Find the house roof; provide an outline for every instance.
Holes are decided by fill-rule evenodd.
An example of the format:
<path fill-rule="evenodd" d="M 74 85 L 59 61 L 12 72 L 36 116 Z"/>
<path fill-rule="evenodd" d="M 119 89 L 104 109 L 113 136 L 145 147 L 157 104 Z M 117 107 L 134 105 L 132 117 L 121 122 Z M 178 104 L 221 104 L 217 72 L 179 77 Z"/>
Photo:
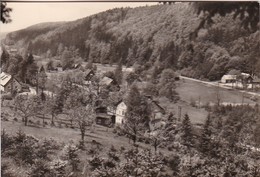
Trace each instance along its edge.
<path fill-rule="evenodd" d="M 3 71 L 0 75 L 0 85 L 4 86 L 9 82 L 12 77 L 12 76 L 4 72 Z"/>
<path fill-rule="evenodd" d="M 152 100 L 151 103 L 153 105 L 157 107 L 158 109 L 159 107 L 159 111 L 163 114 L 165 114 L 165 110 L 162 106 L 161 107 L 157 101 Z"/>
<path fill-rule="evenodd" d="M 239 70 L 233 69 L 229 71 L 227 75 L 240 75 L 241 73 Z"/>
<path fill-rule="evenodd" d="M 260 83 L 260 78 L 254 78 L 253 81 L 253 83 Z"/>
<path fill-rule="evenodd" d="M 90 74 L 92 72 L 93 72 L 91 69 L 87 69 L 85 72 L 86 76 Z"/>
<path fill-rule="evenodd" d="M 108 115 L 107 113 L 97 113 L 96 116 L 98 118 L 111 119 L 112 115 Z"/>
<path fill-rule="evenodd" d="M 110 85 L 113 81 L 114 80 L 110 78 L 105 76 L 106 77 L 102 78 L 101 82 L 100 80 L 100 85 Z"/>
<path fill-rule="evenodd" d="M 221 78 L 226 80 L 231 79 L 236 79 L 238 77 L 235 75 L 225 75 Z"/>

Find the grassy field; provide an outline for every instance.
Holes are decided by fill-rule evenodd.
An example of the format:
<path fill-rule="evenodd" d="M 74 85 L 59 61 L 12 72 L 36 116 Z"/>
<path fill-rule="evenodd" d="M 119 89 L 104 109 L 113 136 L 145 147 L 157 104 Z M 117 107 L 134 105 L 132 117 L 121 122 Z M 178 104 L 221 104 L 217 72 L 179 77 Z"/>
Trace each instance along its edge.
<path fill-rule="evenodd" d="M 178 82 L 176 90 L 180 96 L 180 100 L 176 103 L 170 103 L 167 99 L 163 98 L 159 98 L 160 104 L 169 112 L 174 113 L 175 117 L 179 118 L 180 114 L 179 108 L 181 107 L 181 117 L 182 119 L 185 113 L 189 114 L 190 119 L 193 124 L 200 124 L 204 123 L 208 113 L 204 108 L 198 108 L 191 106 L 191 101 L 202 107 L 207 104 L 214 105 L 217 101 L 217 93 L 219 93 L 220 101 L 222 103 L 234 103 L 239 104 L 243 102 L 245 104 L 255 105 L 256 103 L 260 104 L 260 98 L 256 101 L 251 100 L 249 95 L 243 94 L 235 90 L 230 90 L 223 88 L 218 88 L 214 86 L 204 84 L 199 82 L 188 80 L 183 80 Z"/>
<path fill-rule="evenodd" d="M 217 93 L 219 93 L 220 97 L 220 102 L 233 103 L 242 103 L 255 104 L 256 102 L 250 99 L 250 96 L 241 93 L 235 90 L 230 90 L 223 88 L 219 88 L 214 86 L 208 85 L 201 83 L 188 80 L 181 80 L 176 90 L 179 94 L 182 100 L 189 102 L 192 100 L 198 101 L 200 100 L 201 105 L 209 103 L 216 103 L 217 97 Z M 257 102 L 260 103 L 260 97 Z"/>

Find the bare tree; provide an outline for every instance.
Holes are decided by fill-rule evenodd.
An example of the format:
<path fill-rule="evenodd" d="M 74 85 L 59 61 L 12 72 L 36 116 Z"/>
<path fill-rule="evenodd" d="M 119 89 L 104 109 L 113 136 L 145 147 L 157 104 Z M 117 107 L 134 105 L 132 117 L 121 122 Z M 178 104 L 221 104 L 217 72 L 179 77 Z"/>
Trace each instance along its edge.
<path fill-rule="evenodd" d="M 16 112 L 20 113 L 21 117 L 25 124 L 25 126 L 27 126 L 28 120 L 31 117 L 36 116 L 39 112 L 39 103 L 38 105 L 39 98 L 37 97 L 33 97 L 22 95 L 20 95 L 16 97 L 14 101 L 15 107 L 14 107 Z"/>
<path fill-rule="evenodd" d="M 91 126 L 93 124 L 95 116 L 94 117 L 94 112 L 91 106 L 85 106 L 87 107 L 81 106 L 77 108 L 76 108 L 74 112 L 74 117 L 79 127 L 81 134 L 81 138 L 82 142 L 84 142 L 85 132 L 86 132 L 86 128 Z"/>
<path fill-rule="evenodd" d="M 136 144 L 137 138 L 141 136 L 142 135 L 142 131 L 144 131 L 144 124 L 145 124 L 141 116 L 137 114 L 132 113 L 128 113 L 126 117 L 127 117 L 126 121 L 123 126 L 124 131 L 129 137 L 133 142 L 135 144 Z"/>
<path fill-rule="evenodd" d="M 165 134 L 165 129 L 162 127 L 153 132 L 149 135 L 149 139 L 151 143 L 151 144 L 154 148 L 156 154 L 158 146 L 166 139 Z"/>

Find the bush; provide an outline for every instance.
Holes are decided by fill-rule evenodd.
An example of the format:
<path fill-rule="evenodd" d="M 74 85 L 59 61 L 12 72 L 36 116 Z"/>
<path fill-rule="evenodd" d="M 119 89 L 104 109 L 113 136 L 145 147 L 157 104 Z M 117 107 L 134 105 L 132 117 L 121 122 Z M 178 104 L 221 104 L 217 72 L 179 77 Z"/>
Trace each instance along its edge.
<path fill-rule="evenodd" d="M 171 145 L 167 147 L 168 151 L 173 151 L 173 149 L 174 149 L 172 145 Z"/>
<path fill-rule="evenodd" d="M 92 171 L 96 169 L 101 167 L 102 166 L 102 162 L 103 160 L 99 157 L 95 156 L 95 157 L 89 160 L 89 163 L 91 167 L 90 167 Z"/>
<path fill-rule="evenodd" d="M 78 166 L 80 162 L 80 159 L 78 157 L 78 149 L 75 145 L 71 145 L 71 144 L 67 146 L 65 146 L 65 154 L 64 154 L 66 161 L 67 159 L 72 168 L 72 171 L 74 171 L 78 170 Z"/>
<path fill-rule="evenodd" d="M 9 169 L 8 166 L 9 168 L 10 164 L 5 162 L 1 161 L 1 176 L 4 177 L 16 177 L 13 175 L 12 174 Z"/>
<path fill-rule="evenodd" d="M 173 175 L 177 175 L 179 171 L 181 160 L 181 158 L 177 155 L 173 155 L 169 157 L 167 161 L 168 166 L 171 168 L 174 173 Z"/>
<path fill-rule="evenodd" d="M 18 119 L 16 118 L 12 119 L 17 122 L 18 122 Z"/>
<path fill-rule="evenodd" d="M 125 134 L 123 130 L 122 130 L 120 126 L 115 126 L 114 130 L 113 128 L 113 133 L 117 134 L 119 136 L 124 136 Z"/>
<path fill-rule="evenodd" d="M 79 149 L 84 150 L 85 150 L 85 146 L 84 141 L 82 141 L 80 140 L 78 145 L 77 146 Z"/>
<path fill-rule="evenodd" d="M 3 129 L 1 133 L 1 152 L 3 152 L 7 149 L 11 147 L 13 143 L 13 138 L 6 133 L 5 129 Z"/>
<path fill-rule="evenodd" d="M 28 174 L 32 177 L 48 176 L 52 176 L 51 174 L 51 170 L 49 166 L 48 167 L 48 162 L 46 161 L 41 160 L 37 160 L 35 164 L 32 167 L 32 169 L 30 173 Z"/>
<path fill-rule="evenodd" d="M 41 125 L 40 120 L 37 120 L 36 123 L 37 125 Z"/>
<path fill-rule="evenodd" d="M 68 162 L 67 161 L 59 160 L 61 159 L 57 159 L 53 161 L 50 164 L 51 174 L 54 174 L 51 176 L 59 177 L 66 176 L 66 174 L 65 176 L 66 172 L 65 170 Z"/>
<path fill-rule="evenodd" d="M 32 120 L 28 120 L 28 124 L 29 123 L 33 124 L 34 122 Z"/>
<path fill-rule="evenodd" d="M 193 107 L 197 107 L 196 102 L 192 97 L 190 100 L 190 105 Z"/>

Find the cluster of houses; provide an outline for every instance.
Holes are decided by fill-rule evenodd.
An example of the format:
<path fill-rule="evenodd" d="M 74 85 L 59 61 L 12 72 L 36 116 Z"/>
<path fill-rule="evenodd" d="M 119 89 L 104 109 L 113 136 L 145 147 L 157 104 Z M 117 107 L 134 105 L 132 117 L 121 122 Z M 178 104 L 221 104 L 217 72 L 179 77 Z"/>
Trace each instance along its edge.
<path fill-rule="evenodd" d="M 115 108 L 110 107 L 106 108 L 107 107 L 101 107 L 96 109 L 96 124 L 106 126 L 121 125 L 125 123 L 126 119 L 127 106 L 125 102 L 123 101 L 119 101 L 115 106 Z M 151 111 L 150 121 L 149 125 L 151 130 L 154 130 L 160 127 L 161 126 L 163 121 L 162 120 L 166 113 L 165 109 L 164 108 L 160 106 L 158 102 L 153 100 L 153 99 L 148 97 L 148 103 L 151 108 L 152 112 Z"/>
<path fill-rule="evenodd" d="M 257 77 L 257 76 L 246 73 L 241 72 L 237 70 L 231 70 L 230 72 L 222 76 L 220 83 L 236 88 L 251 89 L 255 89 L 260 88 L 260 78 Z"/>
<path fill-rule="evenodd" d="M 125 123 L 127 108 L 127 104 L 123 101 L 122 100 L 115 104 L 116 105 L 111 105 L 107 107 L 103 106 L 96 108 L 96 124 L 102 125 L 105 126 L 121 125 Z M 151 129 L 155 129 L 160 127 L 162 122 L 162 119 L 166 113 L 165 109 L 161 106 L 159 104 L 157 101 L 153 100 L 151 96 L 146 96 L 147 101 L 152 110 L 150 120 L 150 127 Z M 108 90 L 112 88 L 113 91 L 119 91 L 120 87 L 118 83 L 113 79 L 106 76 L 104 76 L 100 81 L 99 83 L 101 87 L 105 86 Z M 88 85 L 91 79 L 95 74 L 93 70 L 88 69 L 84 72 L 85 74 L 85 81 Z"/>

